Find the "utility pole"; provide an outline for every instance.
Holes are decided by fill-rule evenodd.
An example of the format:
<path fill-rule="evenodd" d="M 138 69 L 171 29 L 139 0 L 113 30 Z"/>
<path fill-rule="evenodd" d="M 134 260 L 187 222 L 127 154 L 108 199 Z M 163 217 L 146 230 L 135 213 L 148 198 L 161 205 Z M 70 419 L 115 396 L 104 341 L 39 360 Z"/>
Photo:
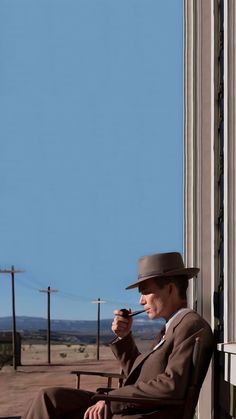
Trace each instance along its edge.
<path fill-rule="evenodd" d="M 96 300 L 91 301 L 91 303 L 97 304 L 97 360 L 99 360 L 100 342 L 100 304 L 105 303 L 107 302 L 103 300 L 102 300 L 99 298 Z"/>
<path fill-rule="evenodd" d="M 12 265 L 11 269 L 6 269 L 0 270 L 0 274 L 9 274 L 11 275 L 12 295 L 12 339 L 13 359 L 13 367 L 15 371 L 17 368 L 17 362 L 16 357 L 17 347 L 16 343 L 17 339 L 16 330 L 16 324 L 15 305 L 15 286 L 14 277 L 15 273 L 22 273 L 25 271 L 21 270 L 14 269 L 14 265 Z"/>
<path fill-rule="evenodd" d="M 48 355 L 48 364 L 52 363 L 51 362 L 51 330 L 50 307 L 50 296 L 52 292 L 57 292 L 59 291 L 55 289 L 51 289 L 49 285 L 47 289 L 40 289 L 39 292 L 47 293 L 47 316 L 48 322 L 47 333 L 47 337 Z"/>

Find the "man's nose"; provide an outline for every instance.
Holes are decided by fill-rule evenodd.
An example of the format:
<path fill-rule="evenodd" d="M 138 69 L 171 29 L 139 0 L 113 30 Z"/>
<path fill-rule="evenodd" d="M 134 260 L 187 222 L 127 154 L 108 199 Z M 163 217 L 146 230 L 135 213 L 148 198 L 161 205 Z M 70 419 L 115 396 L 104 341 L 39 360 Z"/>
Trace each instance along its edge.
<path fill-rule="evenodd" d="M 145 304 L 145 300 L 144 295 L 141 295 L 140 297 L 139 304 L 144 305 Z"/>

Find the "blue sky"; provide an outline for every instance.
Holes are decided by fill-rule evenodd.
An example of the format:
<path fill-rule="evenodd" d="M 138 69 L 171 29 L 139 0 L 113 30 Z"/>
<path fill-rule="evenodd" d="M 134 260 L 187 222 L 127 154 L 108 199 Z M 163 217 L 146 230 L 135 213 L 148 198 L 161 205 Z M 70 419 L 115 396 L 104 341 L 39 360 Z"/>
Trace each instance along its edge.
<path fill-rule="evenodd" d="M 130 307 L 137 309 L 138 291 L 125 291 L 124 287 L 136 280 L 138 256 L 164 251 L 182 251 L 183 245 L 183 35 L 182 0 L 0 0 L 0 192 L 0 268 L 7 268 L 13 264 L 26 272 L 16 276 L 16 311 L 17 315 L 46 316 L 46 296 L 37 290 L 49 286 L 59 290 L 52 298 L 51 318 L 80 319 L 96 319 L 96 307 L 89 302 L 99 297 L 108 302 L 101 307 L 101 317 L 110 318 L 115 307 Z M 0 275 L 0 317 L 11 314 L 10 276 Z"/>

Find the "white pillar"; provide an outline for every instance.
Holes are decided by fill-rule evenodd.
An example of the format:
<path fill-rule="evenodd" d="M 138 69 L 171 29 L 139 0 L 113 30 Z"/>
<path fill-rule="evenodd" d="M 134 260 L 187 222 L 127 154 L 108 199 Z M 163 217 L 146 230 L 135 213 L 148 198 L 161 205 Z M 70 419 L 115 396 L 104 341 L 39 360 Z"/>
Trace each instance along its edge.
<path fill-rule="evenodd" d="M 215 62 L 215 35 L 216 37 L 214 10 L 215 4 L 214 0 L 185 0 L 185 110 L 185 139 L 184 148 L 185 152 L 184 161 L 185 165 L 184 172 L 185 193 L 184 197 L 185 217 L 184 245 L 185 249 L 185 260 L 188 265 L 200 267 L 199 279 L 192 281 L 189 294 L 189 300 L 194 308 L 197 300 L 197 310 L 213 327 L 214 323 L 213 304 L 213 294 L 215 286 L 215 246 L 214 241 L 215 219 L 215 194 L 214 173 L 215 169 L 214 148 L 214 140 L 217 128 L 215 120 L 215 105 L 216 101 L 215 88 L 216 71 Z M 212 371 L 210 367 L 200 395 L 198 407 L 198 419 L 212 418 Z"/>

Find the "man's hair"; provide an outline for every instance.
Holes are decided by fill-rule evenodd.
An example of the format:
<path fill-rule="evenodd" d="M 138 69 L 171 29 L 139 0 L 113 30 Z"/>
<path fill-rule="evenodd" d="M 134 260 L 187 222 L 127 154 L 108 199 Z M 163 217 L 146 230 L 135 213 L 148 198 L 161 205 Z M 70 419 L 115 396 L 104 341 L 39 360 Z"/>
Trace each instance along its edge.
<path fill-rule="evenodd" d="M 156 282 L 157 287 L 158 287 L 161 289 L 166 285 L 170 283 L 174 283 L 178 291 L 179 297 L 186 300 L 187 298 L 187 294 L 186 294 L 189 282 L 188 279 L 188 277 L 183 275 L 178 275 L 180 276 L 164 277 L 158 278 L 158 280 Z"/>

